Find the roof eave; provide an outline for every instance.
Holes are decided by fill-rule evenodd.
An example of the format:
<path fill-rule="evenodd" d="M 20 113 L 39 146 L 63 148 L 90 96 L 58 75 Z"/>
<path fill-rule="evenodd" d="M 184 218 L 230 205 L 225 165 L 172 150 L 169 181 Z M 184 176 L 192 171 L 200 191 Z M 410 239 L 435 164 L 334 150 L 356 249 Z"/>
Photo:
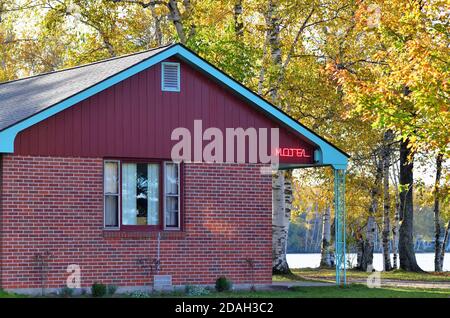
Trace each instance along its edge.
<path fill-rule="evenodd" d="M 319 165 L 330 165 L 337 169 L 346 169 L 348 162 L 348 154 L 339 149 L 315 133 L 299 123 L 291 117 L 246 87 L 215 67 L 181 44 L 177 44 L 168 47 L 160 52 L 80 92 L 73 95 L 68 98 L 10 126 L 0 131 L 0 153 L 14 153 L 14 142 L 15 138 L 19 132 L 64 110 L 110 87 L 174 55 L 178 55 L 187 60 L 237 93 L 252 103 L 258 106 L 271 116 L 285 124 L 316 145 L 320 150 Z"/>

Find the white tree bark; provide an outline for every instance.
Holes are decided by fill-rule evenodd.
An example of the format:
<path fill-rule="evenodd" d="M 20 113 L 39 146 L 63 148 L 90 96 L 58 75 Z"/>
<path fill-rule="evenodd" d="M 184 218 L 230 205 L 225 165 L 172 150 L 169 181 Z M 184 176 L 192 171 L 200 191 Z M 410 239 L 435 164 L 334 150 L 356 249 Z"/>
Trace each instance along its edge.
<path fill-rule="evenodd" d="M 444 265 L 444 260 L 447 244 L 448 246 L 450 231 L 450 220 L 447 224 L 445 231 L 444 237 L 443 244 L 441 251 L 441 256 L 440 254 L 441 259 L 440 261 L 442 265 L 443 263 Z"/>
<path fill-rule="evenodd" d="M 390 187 L 389 178 L 390 156 L 391 149 L 389 144 L 392 140 L 392 132 L 389 130 L 384 133 L 383 148 L 382 152 L 383 174 L 383 223 L 382 236 L 383 258 L 383 265 L 384 271 L 391 271 L 390 252 L 390 212 L 391 208 L 390 199 L 390 192 L 389 194 Z"/>
<path fill-rule="evenodd" d="M 156 42 L 158 46 L 161 46 L 163 42 L 163 36 L 161 28 L 161 19 L 156 13 L 156 5 L 154 0 L 149 1 L 149 5 L 152 17 L 154 20 L 154 35 Z"/>
<path fill-rule="evenodd" d="M 292 195 L 291 176 L 289 172 L 284 173 L 279 171 L 273 176 L 273 273 L 286 273 L 290 272 L 286 259 L 286 250 L 292 201 Z M 277 2 L 269 0 L 267 11 L 265 17 L 267 33 L 266 33 L 273 66 L 279 71 L 282 67 L 282 62 L 280 42 L 280 22 L 277 11 Z M 276 86 L 270 88 L 270 95 L 274 103 L 278 103 L 278 90 Z"/>
<path fill-rule="evenodd" d="M 331 242 L 331 211 L 329 207 L 326 207 L 322 217 L 322 230 L 321 253 L 321 257 L 320 266 L 323 267 L 330 267 L 334 264 L 332 264 L 331 250 L 330 252 Z"/>
<path fill-rule="evenodd" d="M 363 254 L 360 269 L 366 271 L 368 267 L 373 267 L 373 253 L 374 251 L 377 232 L 377 225 L 375 219 L 375 217 L 379 209 L 379 205 L 378 203 L 380 194 L 380 190 L 379 186 L 381 182 L 382 178 L 382 167 L 381 160 L 378 160 L 378 156 L 375 156 L 376 171 L 375 180 L 374 184 L 371 190 L 371 204 L 369 208 L 369 215 L 367 220 L 366 235 L 366 239 L 363 246 Z"/>
<path fill-rule="evenodd" d="M 377 226 L 374 216 L 369 216 L 367 220 L 367 225 L 366 240 L 364 246 L 363 266 L 363 270 L 367 270 L 367 268 L 372 267 L 373 267 L 373 254 L 375 245 Z"/>
<path fill-rule="evenodd" d="M 280 40 L 280 19 L 278 15 L 278 9 L 276 1 L 268 0 L 268 7 L 265 18 L 267 27 L 267 37 L 270 49 L 271 58 L 276 75 L 275 78 L 278 78 L 283 66 L 282 59 Z M 269 94 L 273 103 L 278 103 L 278 85 L 276 82 L 272 82 L 270 87 Z"/>
<path fill-rule="evenodd" d="M 443 155 L 439 154 L 436 158 L 436 175 L 434 189 L 435 193 L 434 194 L 434 212 L 435 234 L 435 261 L 434 259 L 435 267 L 435 272 L 442 272 L 443 266 L 443 258 L 441 258 L 441 250 L 445 250 L 445 246 L 443 241 L 441 238 L 441 227 L 440 204 L 440 183 L 442 168 Z"/>
<path fill-rule="evenodd" d="M 399 222 L 400 218 L 399 217 L 399 213 L 398 204 L 396 204 L 396 208 L 394 220 L 394 225 L 392 230 L 393 238 L 393 251 L 392 249 L 393 255 L 393 263 L 392 268 L 394 269 L 398 269 L 398 246 L 399 232 L 398 230 L 400 225 Z"/>
<path fill-rule="evenodd" d="M 399 200 L 398 177 L 398 170 L 397 163 L 392 164 L 393 173 L 392 174 L 392 182 L 394 186 L 395 192 L 395 209 L 394 224 L 392 229 L 393 241 L 393 246 L 392 250 L 393 256 L 393 266 L 392 264 L 393 269 L 398 269 L 398 247 L 400 219 L 400 204 Z"/>
<path fill-rule="evenodd" d="M 273 233 L 272 236 L 273 242 L 272 246 L 273 262 L 273 273 L 285 273 L 289 272 L 289 269 L 286 258 L 286 253 L 288 232 L 291 208 L 286 208 L 285 197 L 286 190 L 284 171 L 279 171 L 273 175 L 272 182 L 272 229 Z"/>

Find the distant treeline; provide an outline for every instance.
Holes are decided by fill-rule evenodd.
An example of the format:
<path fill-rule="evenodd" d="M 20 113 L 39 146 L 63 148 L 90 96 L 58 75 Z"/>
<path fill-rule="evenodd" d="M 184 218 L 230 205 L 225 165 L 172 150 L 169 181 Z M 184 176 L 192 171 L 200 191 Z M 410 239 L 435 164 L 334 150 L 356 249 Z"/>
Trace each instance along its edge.
<path fill-rule="evenodd" d="M 318 214 L 314 216 L 306 218 L 306 215 L 301 215 L 292 222 L 290 223 L 287 253 L 320 253 L 320 248 L 322 233 L 322 214 Z M 434 226 L 433 213 L 431 209 L 424 209 L 415 215 L 414 226 L 415 252 L 434 252 Z M 375 253 L 381 253 L 382 251 L 381 234 L 379 228 L 376 235 Z M 351 235 L 347 235 L 349 248 L 352 249 Z M 450 241 L 446 248 L 446 251 L 450 251 Z"/>

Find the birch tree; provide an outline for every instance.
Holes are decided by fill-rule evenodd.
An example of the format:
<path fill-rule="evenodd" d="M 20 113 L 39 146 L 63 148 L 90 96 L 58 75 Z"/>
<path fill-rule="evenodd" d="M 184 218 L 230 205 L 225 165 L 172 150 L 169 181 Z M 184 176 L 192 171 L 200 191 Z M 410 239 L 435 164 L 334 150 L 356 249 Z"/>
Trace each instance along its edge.
<path fill-rule="evenodd" d="M 274 273 L 285 274 L 290 272 L 286 257 L 286 253 L 288 233 L 292 200 L 292 193 L 289 175 L 283 171 L 276 171 L 272 178 L 273 205 L 272 210 L 273 210 L 272 237 L 273 242 L 272 265 Z M 280 23 L 278 13 L 278 7 L 273 1 L 269 0 L 265 17 L 267 30 L 267 37 L 270 49 L 270 54 L 272 63 L 277 73 L 281 71 L 282 65 L 282 61 L 280 39 Z M 270 96 L 272 101 L 276 106 L 278 103 L 278 90 L 275 86 L 270 89 Z"/>
<path fill-rule="evenodd" d="M 389 175 L 391 158 L 391 143 L 393 139 L 392 131 L 388 130 L 384 133 L 383 140 L 382 156 L 383 174 L 383 222 L 382 235 L 383 257 L 383 265 L 384 271 L 390 271 L 392 268 L 390 260 L 390 236 L 391 232 L 390 225 L 391 205 L 390 190 L 390 179 Z"/>
<path fill-rule="evenodd" d="M 321 250 L 321 254 L 320 267 L 332 267 L 333 265 L 330 248 L 331 246 L 331 210 L 328 205 L 324 211 L 322 217 L 322 231 Z"/>
<path fill-rule="evenodd" d="M 440 152 L 436 157 L 436 174 L 434 186 L 434 214 L 435 236 L 435 253 L 434 264 L 436 272 L 441 272 L 443 265 L 443 258 L 441 258 L 442 250 L 446 251 L 445 250 L 445 244 L 442 239 L 441 234 L 441 222 L 442 222 L 440 214 L 440 187 L 442 168 L 442 164 L 443 156 Z"/>
<path fill-rule="evenodd" d="M 414 182 L 413 171 L 415 155 L 419 147 L 428 145 L 448 154 L 449 139 L 448 128 L 445 122 L 449 121 L 447 84 L 449 76 L 448 67 L 449 48 L 448 41 L 448 20 L 443 13 L 446 12 L 446 1 L 426 1 L 408 2 L 393 0 L 379 0 L 375 2 L 379 16 L 374 18 L 372 9 L 364 3 L 358 3 L 352 32 L 355 44 L 360 46 L 360 51 L 354 51 L 353 61 L 338 64 L 335 69 L 335 73 L 343 87 L 348 104 L 354 105 L 357 112 L 383 129 L 391 129 L 401 138 L 400 153 L 399 181 L 400 185 L 400 220 L 399 243 L 400 268 L 409 271 L 422 271 L 416 262 L 413 240 L 413 229 L 414 209 L 413 200 Z M 424 81 L 429 84 L 423 86 Z"/>

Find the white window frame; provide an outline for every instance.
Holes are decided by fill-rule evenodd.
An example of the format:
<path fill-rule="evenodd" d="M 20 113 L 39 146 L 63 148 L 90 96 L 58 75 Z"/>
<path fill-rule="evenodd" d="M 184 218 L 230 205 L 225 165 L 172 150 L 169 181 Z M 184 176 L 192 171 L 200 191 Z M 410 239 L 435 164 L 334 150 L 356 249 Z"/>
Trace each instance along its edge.
<path fill-rule="evenodd" d="M 118 160 L 104 160 L 103 165 L 103 226 L 104 230 L 120 230 L 121 220 L 121 190 L 120 192 L 121 186 L 121 162 Z M 107 195 L 112 196 L 115 194 L 106 194 L 105 189 L 105 167 L 106 163 L 117 163 L 117 177 L 118 175 L 117 185 L 118 189 L 117 194 L 118 199 L 117 202 L 118 225 L 115 227 L 106 226 L 106 201 L 105 199 Z"/>
<path fill-rule="evenodd" d="M 164 230 L 173 231 L 177 231 L 181 229 L 181 195 L 180 188 L 181 182 L 180 167 L 180 163 L 176 162 L 168 161 L 164 161 L 164 170 L 163 168 L 164 174 L 164 182 L 164 190 L 163 205 L 164 209 L 163 210 L 163 214 Z M 167 198 L 166 178 L 167 172 L 166 172 L 168 163 L 169 164 L 176 164 L 177 166 L 177 170 L 178 180 L 177 184 L 178 188 L 178 227 L 167 227 L 166 222 L 166 196 Z"/>

